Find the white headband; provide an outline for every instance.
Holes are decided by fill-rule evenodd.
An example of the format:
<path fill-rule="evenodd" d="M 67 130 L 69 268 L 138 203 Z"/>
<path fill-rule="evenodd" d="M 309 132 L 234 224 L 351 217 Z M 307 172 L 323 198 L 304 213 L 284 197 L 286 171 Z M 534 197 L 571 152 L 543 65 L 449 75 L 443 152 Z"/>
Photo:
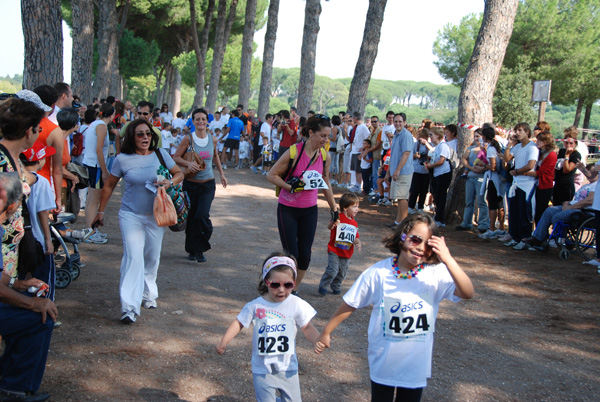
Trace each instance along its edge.
<path fill-rule="evenodd" d="M 263 267 L 262 277 L 264 281 L 270 270 L 277 266 L 285 265 L 293 269 L 294 275 L 295 280 L 297 273 L 296 266 L 294 262 L 291 258 L 282 256 L 276 256 L 272 257 L 266 261 Z"/>

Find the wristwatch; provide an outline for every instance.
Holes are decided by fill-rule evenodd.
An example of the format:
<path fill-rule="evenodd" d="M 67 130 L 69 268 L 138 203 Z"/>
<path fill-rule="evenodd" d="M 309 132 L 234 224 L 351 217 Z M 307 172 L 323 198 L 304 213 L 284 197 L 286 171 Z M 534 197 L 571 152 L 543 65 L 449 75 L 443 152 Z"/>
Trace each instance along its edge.
<path fill-rule="evenodd" d="M 8 288 L 13 288 L 14 284 L 15 283 L 17 278 L 15 277 L 11 277 L 11 278 L 8 285 L 10 287 Z"/>

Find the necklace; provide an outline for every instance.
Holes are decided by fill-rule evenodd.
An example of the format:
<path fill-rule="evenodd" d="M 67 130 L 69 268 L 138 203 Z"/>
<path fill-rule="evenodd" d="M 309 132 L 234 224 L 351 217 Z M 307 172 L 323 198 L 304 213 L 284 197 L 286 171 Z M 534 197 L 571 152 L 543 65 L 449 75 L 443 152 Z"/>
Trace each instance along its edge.
<path fill-rule="evenodd" d="M 406 273 L 401 272 L 397 262 L 398 260 L 398 256 L 395 256 L 393 260 L 393 274 L 396 278 L 401 279 L 411 279 L 417 276 L 419 272 L 421 272 L 424 268 L 424 264 L 420 264 L 412 268 Z"/>

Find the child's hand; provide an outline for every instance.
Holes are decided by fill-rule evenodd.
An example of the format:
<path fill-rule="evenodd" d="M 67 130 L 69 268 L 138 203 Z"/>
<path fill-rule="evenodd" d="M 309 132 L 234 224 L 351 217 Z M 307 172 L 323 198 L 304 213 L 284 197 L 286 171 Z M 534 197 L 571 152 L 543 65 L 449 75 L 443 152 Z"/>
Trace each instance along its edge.
<path fill-rule="evenodd" d="M 226 349 L 226 346 L 221 343 L 219 343 L 216 348 L 216 350 L 219 355 L 223 355 Z"/>
<path fill-rule="evenodd" d="M 442 262 L 447 261 L 451 256 L 449 249 L 446 245 L 444 237 L 433 236 L 428 240 L 428 244 L 431 248 L 433 252 L 437 254 Z"/>
<path fill-rule="evenodd" d="M 321 334 L 320 338 L 319 339 L 315 344 L 315 346 L 314 350 L 316 354 L 318 354 L 322 353 L 325 349 L 330 347 L 330 335 Z"/>
<path fill-rule="evenodd" d="M 362 244 L 358 239 L 355 243 L 355 247 L 358 252 L 361 252 L 362 246 Z"/>

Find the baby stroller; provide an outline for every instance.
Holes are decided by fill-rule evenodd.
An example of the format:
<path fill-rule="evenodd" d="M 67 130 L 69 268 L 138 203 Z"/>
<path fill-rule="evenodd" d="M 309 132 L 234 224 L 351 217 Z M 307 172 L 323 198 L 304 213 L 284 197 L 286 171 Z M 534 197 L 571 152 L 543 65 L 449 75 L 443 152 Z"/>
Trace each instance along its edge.
<path fill-rule="evenodd" d="M 76 216 L 71 213 L 59 213 L 55 222 L 50 221 L 50 229 L 55 252 L 56 277 L 55 282 L 56 288 L 61 289 L 66 288 L 71 282 L 79 277 L 81 265 L 78 245 L 80 242 L 79 240 L 68 236 L 62 236 L 59 231 L 66 228 L 65 224 L 76 221 Z M 71 243 L 72 249 L 72 253 L 67 245 Z"/>

